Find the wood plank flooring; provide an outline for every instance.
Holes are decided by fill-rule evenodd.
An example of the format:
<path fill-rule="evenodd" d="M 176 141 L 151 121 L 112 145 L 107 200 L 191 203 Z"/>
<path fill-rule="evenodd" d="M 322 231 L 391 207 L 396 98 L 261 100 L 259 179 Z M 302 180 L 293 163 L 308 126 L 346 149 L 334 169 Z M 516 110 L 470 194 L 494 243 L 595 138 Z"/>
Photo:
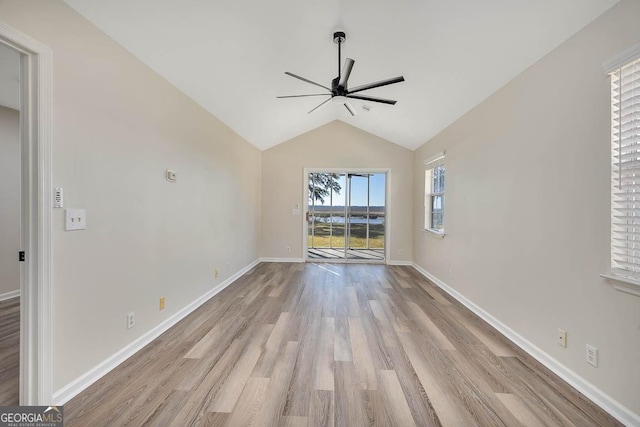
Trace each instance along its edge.
<path fill-rule="evenodd" d="M 67 426 L 386 426 L 613 426 L 620 424 L 522 351 L 410 267 L 352 264 L 302 264 L 262 263 L 64 406 Z"/>
<path fill-rule="evenodd" d="M 0 301 L 0 406 L 4 406 L 17 405 L 19 401 L 19 354 L 20 332 L 20 297 Z"/>

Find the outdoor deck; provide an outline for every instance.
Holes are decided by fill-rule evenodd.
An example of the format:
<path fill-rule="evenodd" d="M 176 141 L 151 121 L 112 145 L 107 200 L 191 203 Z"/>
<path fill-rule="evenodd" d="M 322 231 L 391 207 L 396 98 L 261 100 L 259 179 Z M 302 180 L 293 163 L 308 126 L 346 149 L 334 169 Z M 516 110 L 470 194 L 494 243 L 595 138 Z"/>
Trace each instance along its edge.
<path fill-rule="evenodd" d="M 346 259 L 353 260 L 361 260 L 384 261 L 385 257 L 384 249 L 347 249 Z M 325 248 L 308 248 L 308 259 L 329 259 L 333 260 L 345 258 L 344 254 L 344 250 Z"/>

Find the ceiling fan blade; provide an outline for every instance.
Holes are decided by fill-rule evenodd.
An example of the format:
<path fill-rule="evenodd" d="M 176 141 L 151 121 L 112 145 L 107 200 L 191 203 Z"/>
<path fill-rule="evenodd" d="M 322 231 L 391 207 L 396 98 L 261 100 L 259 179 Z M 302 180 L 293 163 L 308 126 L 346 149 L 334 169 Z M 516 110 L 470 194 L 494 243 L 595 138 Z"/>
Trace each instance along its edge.
<path fill-rule="evenodd" d="M 355 95 L 348 94 L 347 97 L 357 99 L 374 102 L 382 103 L 387 104 L 394 105 L 398 102 L 395 100 L 391 100 L 369 96 Z"/>
<path fill-rule="evenodd" d="M 320 104 L 308 112 L 308 114 L 309 114 L 323 106 L 331 100 L 331 98 L 328 98 L 328 99 L 324 101 Z"/>
<path fill-rule="evenodd" d="M 405 77 L 400 76 L 398 77 L 392 78 L 380 81 L 373 83 L 358 86 L 348 91 L 348 94 L 359 92 L 361 91 L 379 87 L 396 83 L 403 82 Z"/>
<path fill-rule="evenodd" d="M 350 58 L 346 58 L 344 66 L 341 77 L 339 81 L 339 86 L 343 88 L 347 87 L 347 82 L 351 73 L 355 61 L 354 60 Z"/>
<path fill-rule="evenodd" d="M 351 103 L 348 100 L 344 102 L 344 105 L 349 112 L 352 116 L 357 116 L 357 112 Z"/>
<path fill-rule="evenodd" d="M 300 76 L 294 74 L 289 72 L 285 72 L 285 74 L 311 84 L 321 87 L 331 92 L 331 89 L 318 83 L 312 81 Z"/>
<path fill-rule="evenodd" d="M 322 96 L 328 96 L 332 95 L 329 93 L 325 93 L 327 94 L 313 94 L 295 95 L 278 96 L 275 98 L 292 98 L 303 97 Z"/>

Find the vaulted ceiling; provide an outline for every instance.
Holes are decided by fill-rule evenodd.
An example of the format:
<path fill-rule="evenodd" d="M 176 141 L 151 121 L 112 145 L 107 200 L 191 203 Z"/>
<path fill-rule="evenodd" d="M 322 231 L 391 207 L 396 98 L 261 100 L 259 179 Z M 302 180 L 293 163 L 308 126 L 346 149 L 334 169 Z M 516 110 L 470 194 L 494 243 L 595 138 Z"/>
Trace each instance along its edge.
<path fill-rule="evenodd" d="M 265 149 L 329 122 L 338 119 L 410 149 L 417 148 L 616 3 L 619 0 L 398 0 L 325 0 L 321 1 L 281 0 L 262 1 L 256 0 L 219 1 L 209 0 L 64 0 L 71 6 L 179 89 L 260 149 Z M 360 114 L 353 118 L 342 105 L 331 104 L 307 115 L 323 98 L 276 99 L 276 95 L 316 93 L 318 88 L 285 75 L 283 71 L 289 71 L 328 86 L 337 73 L 337 49 L 331 38 L 337 29 L 346 31 L 347 40 L 343 48 L 343 57 L 354 58 L 355 64 L 349 83 L 354 86 L 400 75 L 405 76 L 406 82 L 370 90 L 366 94 L 398 100 L 395 106 L 358 101 L 352 102 Z M 362 108 L 365 104 L 372 108 L 369 112 Z"/>

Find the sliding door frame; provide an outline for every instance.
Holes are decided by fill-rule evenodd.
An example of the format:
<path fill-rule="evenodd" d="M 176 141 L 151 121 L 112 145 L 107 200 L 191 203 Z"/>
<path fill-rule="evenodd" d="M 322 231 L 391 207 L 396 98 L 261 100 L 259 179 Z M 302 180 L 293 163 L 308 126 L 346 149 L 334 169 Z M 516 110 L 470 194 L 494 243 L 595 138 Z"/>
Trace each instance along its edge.
<path fill-rule="evenodd" d="M 309 190 L 308 189 L 309 180 L 308 178 L 310 173 L 330 173 L 345 174 L 345 185 L 349 186 L 347 174 L 385 174 L 385 247 L 384 251 L 385 255 L 384 264 L 388 264 L 389 262 L 391 235 L 390 227 L 391 221 L 390 195 L 391 169 L 387 168 L 317 168 L 303 168 L 302 204 L 300 205 L 304 207 L 304 213 L 301 217 L 302 227 L 302 238 L 303 258 L 305 262 L 314 262 L 319 261 L 323 262 L 346 263 L 373 263 L 380 264 L 380 260 L 361 260 L 342 258 L 344 259 L 332 259 L 325 261 L 309 258 L 308 251 L 308 222 L 306 219 L 308 211 Z M 346 249 L 348 220 L 345 213 L 345 251 Z M 350 202 L 345 195 L 345 206 Z"/>

